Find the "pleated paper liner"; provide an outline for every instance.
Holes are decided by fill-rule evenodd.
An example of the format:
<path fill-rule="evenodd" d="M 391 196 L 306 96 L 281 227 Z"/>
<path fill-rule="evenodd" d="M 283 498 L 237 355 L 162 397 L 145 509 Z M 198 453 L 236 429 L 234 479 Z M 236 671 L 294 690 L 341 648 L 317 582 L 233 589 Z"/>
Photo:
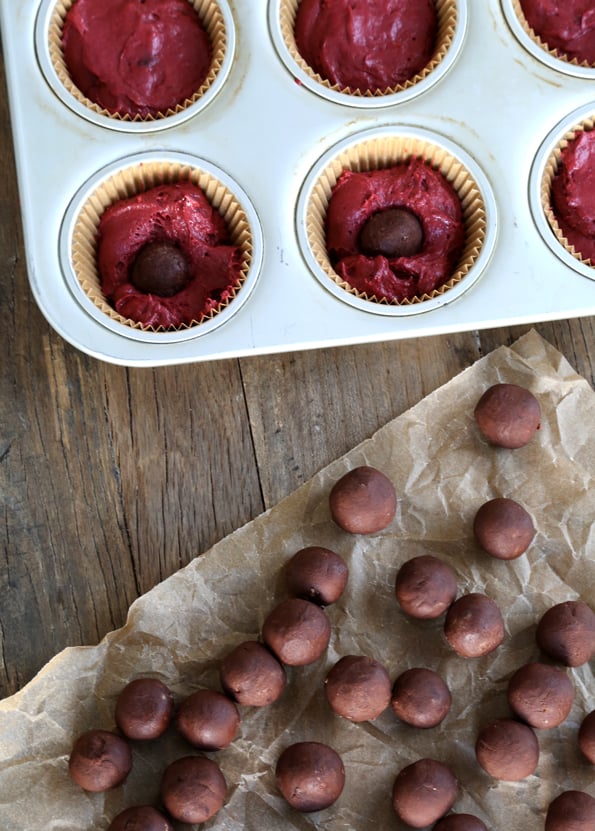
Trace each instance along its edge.
<path fill-rule="evenodd" d="M 444 305 L 466 291 L 480 276 L 492 254 L 497 234 L 496 204 L 490 184 L 474 160 L 447 139 L 424 130 L 399 127 L 376 128 L 345 140 L 328 152 L 312 170 L 302 189 L 298 211 L 298 230 L 303 254 L 317 278 L 343 301 L 378 314 L 404 315 L 426 311 Z M 450 279 L 431 293 L 419 295 L 412 299 L 391 302 L 361 293 L 344 281 L 334 270 L 326 248 L 326 213 L 333 188 L 344 169 L 359 172 L 385 168 L 414 157 L 422 159 L 441 172 L 454 188 L 461 201 L 465 231 L 465 245 L 458 264 Z"/>
<path fill-rule="evenodd" d="M 60 236 L 60 258 L 64 274 L 78 300 L 94 318 L 108 328 L 132 339 L 158 342 L 179 341 L 210 332 L 231 317 L 247 301 L 257 280 L 261 266 L 263 250 L 262 233 L 257 215 L 249 198 L 227 174 L 207 162 L 180 154 L 163 152 L 159 153 L 143 153 L 124 161 L 117 162 L 100 172 L 81 188 L 71 203 L 63 221 Z M 230 298 L 202 319 L 172 330 L 155 329 L 119 315 L 108 303 L 102 292 L 96 257 L 96 241 L 101 215 L 111 204 L 157 186 L 177 182 L 191 182 L 202 190 L 211 204 L 225 219 L 232 244 L 240 247 L 242 256 L 241 277 Z"/>
<path fill-rule="evenodd" d="M 282 60 L 288 69 L 302 84 L 323 97 L 336 102 L 357 107 L 383 107 L 406 101 L 420 94 L 442 78 L 451 67 L 462 49 L 467 25 L 467 9 L 466 0 L 436 0 L 438 19 L 438 31 L 433 56 L 423 70 L 402 84 L 383 90 L 361 92 L 334 85 L 314 71 L 302 57 L 297 49 L 294 33 L 295 20 L 300 0 L 269 0 L 269 27 L 273 41 Z"/>
<path fill-rule="evenodd" d="M 232 15 L 226 0 L 188 0 L 200 19 L 210 39 L 212 48 L 212 61 L 209 73 L 200 87 L 193 95 L 173 108 L 156 116 L 141 117 L 112 113 L 89 100 L 72 82 L 64 57 L 62 46 L 62 33 L 65 17 L 75 0 L 43 0 L 37 17 L 35 36 L 38 61 L 47 81 L 61 100 L 81 116 L 93 122 L 122 131 L 134 132 L 153 131 L 181 123 L 204 109 L 221 89 L 229 73 L 235 48 L 235 29 Z"/>

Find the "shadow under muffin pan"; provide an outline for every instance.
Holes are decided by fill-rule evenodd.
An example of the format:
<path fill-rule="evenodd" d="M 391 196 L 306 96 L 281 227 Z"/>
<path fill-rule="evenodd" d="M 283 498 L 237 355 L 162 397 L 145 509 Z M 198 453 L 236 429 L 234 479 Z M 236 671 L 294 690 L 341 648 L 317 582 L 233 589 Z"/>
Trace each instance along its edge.
<path fill-rule="evenodd" d="M 294 34 L 294 24 L 300 0 L 268 0 L 268 19 L 270 35 L 280 60 L 297 83 L 326 100 L 348 106 L 369 109 L 393 106 L 412 100 L 432 87 L 446 75 L 458 58 L 464 43 L 467 27 L 467 0 L 436 0 L 438 23 L 437 41 L 433 57 L 425 68 L 410 80 L 389 91 L 372 93 L 363 93 L 342 88 L 329 82 L 312 69 L 302 57 L 296 45 Z"/>
<path fill-rule="evenodd" d="M 77 301 L 90 316 L 103 326 L 127 338 L 152 343 L 169 343 L 191 339 L 211 332 L 229 320 L 246 303 L 258 279 L 262 263 L 263 251 L 262 231 L 257 214 L 248 196 L 230 176 L 209 162 L 188 155 L 169 152 L 145 152 L 114 162 L 99 171 L 80 188 L 68 206 L 60 231 L 59 256 L 64 278 Z M 110 306 L 102 293 L 97 265 L 96 249 L 97 231 L 102 214 L 112 204 L 158 186 L 177 182 L 191 182 L 202 190 L 211 204 L 225 219 L 232 243 L 240 247 L 242 254 L 242 281 L 231 300 L 202 321 L 172 330 L 163 331 L 144 326 L 119 314 Z"/>
<path fill-rule="evenodd" d="M 550 198 L 551 182 L 556 172 L 561 150 L 575 135 L 583 129 L 591 130 L 595 128 L 595 103 L 591 103 L 570 113 L 553 128 L 543 141 L 536 155 L 530 172 L 529 197 L 532 215 L 537 228 L 543 240 L 555 255 L 570 268 L 595 282 L 595 263 L 591 264 L 568 247 L 551 208 Z"/>
<path fill-rule="evenodd" d="M 235 23 L 227 0 L 188 0 L 195 10 L 210 38 L 213 54 L 211 68 L 203 84 L 192 97 L 158 117 L 137 117 L 123 116 L 109 112 L 88 99 L 72 82 L 64 58 L 62 47 L 62 31 L 65 18 L 75 0 L 42 0 L 36 16 L 34 37 L 37 60 L 42 73 L 51 89 L 69 109 L 96 125 L 124 132 L 141 133 L 157 131 L 179 125 L 203 111 L 219 93 L 228 78 L 233 62 L 236 45 Z"/>
<path fill-rule="evenodd" d="M 383 126 L 352 135 L 330 148 L 311 169 L 303 184 L 297 204 L 296 227 L 302 254 L 312 273 L 326 289 L 343 302 L 370 313 L 397 317 L 417 314 L 438 308 L 458 298 L 478 280 L 490 260 L 496 243 L 498 228 L 496 202 L 490 183 L 482 170 L 468 153 L 443 136 L 417 128 Z M 347 284 L 334 271 L 326 249 L 326 214 L 330 196 L 340 174 L 346 170 L 359 172 L 386 168 L 412 158 L 423 159 L 440 172 L 456 191 L 461 202 L 465 234 L 464 248 L 452 276 L 430 294 L 399 302 L 379 301 L 361 294 Z"/>

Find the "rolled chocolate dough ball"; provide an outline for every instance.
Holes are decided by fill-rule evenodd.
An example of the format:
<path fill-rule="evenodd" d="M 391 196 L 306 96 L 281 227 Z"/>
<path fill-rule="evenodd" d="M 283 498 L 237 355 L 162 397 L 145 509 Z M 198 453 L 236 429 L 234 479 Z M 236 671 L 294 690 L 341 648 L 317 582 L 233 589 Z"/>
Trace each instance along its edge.
<path fill-rule="evenodd" d="M 336 602 L 342 596 L 348 580 L 348 568 L 343 557 L 325 547 L 311 546 L 302 549 L 295 553 L 285 566 L 285 579 L 289 593 L 293 596 L 303 598 L 323 607 Z"/>
<path fill-rule="evenodd" d="M 395 780 L 392 793 L 393 808 L 400 819 L 407 824 L 415 828 L 424 828 L 434 823 L 448 812 L 458 797 L 458 781 L 448 766 L 434 759 L 425 758 L 417 761 L 401 770 Z"/>
<path fill-rule="evenodd" d="M 171 823 L 161 812 L 149 805 L 142 805 L 127 808 L 116 816 L 110 825 L 107 831 L 174 831 L 174 827 Z"/>
<path fill-rule="evenodd" d="M 474 815 L 468 814 L 458 814 L 452 813 L 440 819 L 433 828 L 433 831 L 488 831 L 487 827 L 484 822 Z"/>
<path fill-rule="evenodd" d="M 238 733 L 240 724 L 240 715 L 236 705 L 225 695 L 215 690 L 207 689 L 201 689 L 191 694 L 180 704 L 176 717 L 176 726 L 179 732 L 190 744 L 199 749 L 207 751 L 216 751 L 226 747 L 235 739 Z"/>
<path fill-rule="evenodd" d="M 345 782 L 345 770 L 340 756 L 334 749 L 325 744 L 317 742 L 300 742 L 287 747 L 282 753 L 277 762 L 275 774 L 278 788 L 282 795 L 291 807 L 303 813 L 315 812 L 330 807 L 341 795 Z"/>
<path fill-rule="evenodd" d="M 419 619 L 435 619 L 444 613 L 455 600 L 457 591 L 457 582 L 455 573 L 451 567 L 443 561 L 431 555 L 421 555 L 408 560 L 402 564 L 397 573 L 395 584 L 395 594 L 402 611 L 411 617 Z"/>
<path fill-rule="evenodd" d="M 536 769 L 539 758 L 539 745 L 534 731 L 527 725 L 508 718 L 494 720 L 480 731 L 476 744 L 476 757 L 481 767 L 491 776 L 496 779 L 506 781 L 518 781 L 532 774 Z"/>
<path fill-rule="evenodd" d="M 381 663 L 371 657 L 356 655 L 343 656 L 330 670 L 325 681 L 325 691 L 328 702 L 332 710 L 339 715 L 353 722 L 361 722 L 375 719 L 389 706 L 391 698 L 391 682 L 387 671 Z"/>
<path fill-rule="evenodd" d="M 277 700 L 284 691 L 287 681 L 285 670 L 277 658 L 273 656 L 267 647 L 256 641 L 247 641 L 237 645 L 220 663 L 220 681 L 225 692 L 238 703 L 245 706 L 266 706 Z"/>
<path fill-rule="evenodd" d="M 541 410 L 538 400 L 530 391 L 519 385 L 510 383 L 498 383 L 487 389 L 480 398 L 474 410 L 474 417 L 481 433 L 490 444 L 510 449 L 517 449 L 524 446 L 531 440 L 541 424 Z"/>
<path fill-rule="evenodd" d="M 582 720 L 579 730 L 578 737 L 579 748 L 590 763 L 595 765 L 595 709 Z"/>
<path fill-rule="evenodd" d="M 476 540 L 483 550 L 495 558 L 503 560 L 510 560 L 518 558 L 527 550 L 535 535 L 535 529 L 532 517 L 524 507 L 514 500 L 509 498 L 498 497 L 488 501 L 479 508 L 474 518 L 473 529 Z"/>
<path fill-rule="evenodd" d="M 471 593 L 462 596 L 448 609 L 444 624 L 444 631 L 446 639 L 454 650 L 463 657 L 468 658 L 480 657 L 488 654 L 495 650 L 504 640 L 505 630 L 502 615 L 495 601 L 481 593 Z"/>
<path fill-rule="evenodd" d="M 170 297 L 176 294 L 184 288 L 192 276 L 186 256 L 176 244 L 166 241 L 148 242 L 139 252 L 133 262 L 130 273 L 130 282 L 141 291 L 164 297 Z"/>
<path fill-rule="evenodd" d="M 421 668 L 412 668 L 400 674 L 394 682 L 391 699 L 391 707 L 396 716 L 402 721 L 412 726 L 423 728 L 432 728 L 444 721 L 453 700 L 448 686 L 439 674 L 431 669 Z"/>
<path fill-rule="evenodd" d="M 592 831 L 595 827 L 595 799 L 584 791 L 570 790 L 562 793 L 551 802 L 547 810 L 544 831 Z"/>
<path fill-rule="evenodd" d="M 352 534 L 371 534 L 381 531 L 391 523 L 396 513 L 397 500 L 394 486 L 388 477 L 378 469 L 364 465 L 353 469 L 341 477 L 334 485 L 330 492 L 329 503 L 332 518 L 339 527 Z"/>
<path fill-rule="evenodd" d="M 124 782 L 132 767 L 132 757 L 131 750 L 126 740 L 112 732 L 99 729 L 92 729 L 79 736 L 74 743 L 69 759 L 68 767 L 70 775 L 74 782 L 86 791 L 93 792 L 102 792 L 118 786 Z"/>
<path fill-rule="evenodd" d="M 551 658 L 569 667 L 576 667 L 581 666 L 591 660 L 595 654 L 595 612 L 582 600 L 572 600 L 556 604 L 545 612 L 538 623 L 536 631 L 536 638 L 539 648 Z"/>
<path fill-rule="evenodd" d="M 392 206 L 375 212 L 368 217 L 361 229 L 358 240 L 360 249 L 365 255 L 371 256 L 382 255 L 388 258 L 408 257 L 418 253 L 422 249 L 424 237 L 423 227 L 417 216 L 407 208 Z"/>
<path fill-rule="evenodd" d="M 572 707 L 574 695 L 574 688 L 571 680 L 563 670 L 538 662 L 532 662 L 518 669 L 510 679 L 507 692 L 508 702 L 514 714 L 532 727 L 538 729 L 546 729 L 558 726 L 566 719 Z"/>
<path fill-rule="evenodd" d="M 134 740 L 147 740 L 154 739 L 162 735 L 168 727 L 172 717 L 174 706 L 173 695 L 167 686 L 159 679 L 147 677 L 142 677 L 132 681 L 125 686 L 118 696 L 115 707 L 115 719 L 119 729 L 127 737 Z"/>
<path fill-rule="evenodd" d="M 183 823 L 201 824 L 216 814 L 225 802 L 227 787 L 225 779 L 217 763 L 208 758 L 200 756 L 186 756 L 176 760 L 166 767 L 161 782 L 161 798 L 166 809 L 173 819 Z"/>
<path fill-rule="evenodd" d="M 330 638 L 330 624 L 323 610 L 311 602 L 298 598 L 289 598 L 276 606 L 265 619 L 262 630 L 263 640 L 282 663 L 291 666 L 303 666 L 314 662 L 326 651 Z"/>

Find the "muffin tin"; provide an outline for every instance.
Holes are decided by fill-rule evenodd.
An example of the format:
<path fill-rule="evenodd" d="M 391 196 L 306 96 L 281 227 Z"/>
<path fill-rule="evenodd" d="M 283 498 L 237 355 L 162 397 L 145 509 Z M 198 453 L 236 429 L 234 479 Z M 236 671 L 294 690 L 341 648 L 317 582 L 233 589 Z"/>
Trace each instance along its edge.
<path fill-rule="evenodd" d="M 595 69 L 559 67 L 564 62 L 537 55 L 516 26 L 512 1 L 458 2 L 457 26 L 442 62 L 420 84 L 386 97 L 330 96 L 304 79 L 287 51 L 281 28 L 282 1 L 222 0 L 219 4 L 226 31 L 226 50 L 212 93 L 167 118 L 148 123 L 113 119 L 85 108 L 62 87 L 49 52 L 48 31 L 57 0 L 24 0 L 17 4 L 1 4 L 0 19 L 8 84 L 29 278 L 36 301 L 54 329 L 81 351 L 114 364 L 152 366 L 411 337 L 595 314 L 595 269 L 563 254 L 534 195 L 552 137 L 595 111 Z M 242 303 L 232 302 L 220 325 L 195 329 L 191 336 L 138 338 L 130 327 L 112 327 L 86 304 L 71 279 L 68 246 L 63 243 L 82 195 L 107 172 L 123 168 L 144 154 L 162 159 L 184 156 L 218 172 L 248 205 L 257 240 L 256 262 Z M 374 133 L 402 136 L 418 132 L 464 161 L 476 179 L 485 205 L 486 234 L 480 255 L 464 278 L 440 297 L 401 308 L 355 299 L 319 275 L 304 229 L 305 195 L 324 163 L 344 146 Z"/>

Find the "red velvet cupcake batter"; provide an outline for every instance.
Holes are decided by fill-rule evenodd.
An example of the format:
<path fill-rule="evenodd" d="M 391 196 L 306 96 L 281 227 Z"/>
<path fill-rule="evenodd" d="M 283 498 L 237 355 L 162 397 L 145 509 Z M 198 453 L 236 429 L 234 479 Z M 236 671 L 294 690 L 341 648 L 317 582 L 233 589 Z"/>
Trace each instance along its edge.
<path fill-rule="evenodd" d="M 595 3 L 591 0 L 520 0 L 521 8 L 530 27 L 550 49 L 555 49 L 570 60 L 575 59 L 580 63 L 595 65 Z"/>
<path fill-rule="evenodd" d="M 465 238 L 465 231 L 460 200 L 456 192 L 441 173 L 420 159 L 413 158 L 389 168 L 361 173 L 346 171 L 342 173 L 333 190 L 327 211 L 327 250 L 335 271 L 342 279 L 360 292 L 390 301 L 401 301 L 432 292 L 451 277 L 462 251 Z M 378 211 L 393 206 L 403 207 L 413 212 L 422 223 L 424 234 L 424 241 L 420 252 L 411 256 L 390 259 L 381 255 L 371 257 L 361 254 L 358 241 L 361 229 L 369 216 Z"/>
<path fill-rule="evenodd" d="M 412 78 L 427 65 L 433 54 L 437 29 L 437 13 L 433 0 L 302 0 L 297 11 L 294 33 L 298 51 L 311 68 L 330 83 L 362 92 L 379 90 L 384 91 Z"/>
<path fill-rule="evenodd" d="M 109 112 L 124 115 L 154 116 L 176 106 L 194 94 L 204 81 L 210 69 L 212 48 L 209 37 L 194 9 L 187 0 L 76 0 L 66 15 L 63 28 L 62 42 L 65 61 L 73 82 L 86 97 Z"/>
<path fill-rule="evenodd" d="M 579 132 L 576 138 L 572 140 L 562 152 L 558 170 L 552 182 L 551 194 L 552 208 L 563 234 L 581 255 L 595 264 L 595 130 Z"/>
<path fill-rule="evenodd" d="M 151 327 L 173 328 L 201 320 L 228 298 L 241 279 L 241 250 L 230 243 L 225 220 L 211 205 L 202 191 L 191 183 L 179 183 L 156 187 L 138 195 L 112 204 L 103 214 L 100 221 L 97 248 L 102 290 L 109 303 L 123 316 Z M 192 276 L 189 283 L 171 298 L 142 292 L 131 284 L 129 274 L 136 255 L 147 243 L 164 240 L 177 244 L 188 260 Z"/>

